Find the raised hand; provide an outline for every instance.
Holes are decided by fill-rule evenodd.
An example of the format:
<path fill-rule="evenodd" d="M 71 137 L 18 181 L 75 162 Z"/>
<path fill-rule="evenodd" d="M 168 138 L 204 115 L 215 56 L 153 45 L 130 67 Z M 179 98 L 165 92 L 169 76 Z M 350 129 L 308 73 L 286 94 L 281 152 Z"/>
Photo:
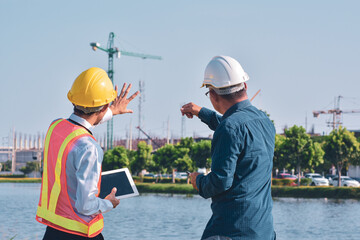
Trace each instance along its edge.
<path fill-rule="evenodd" d="M 127 105 L 141 92 L 138 91 L 133 94 L 128 98 L 127 97 L 128 94 L 132 86 L 132 84 L 129 84 L 129 85 L 126 89 L 126 84 L 125 82 L 120 93 L 115 99 L 110 107 L 111 111 L 112 111 L 113 115 L 128 113 L 133 113 L 133 111 L 129 109 L 127 109 Z M 115 88 L 116 92 L 118 89 L 118 88 L 116 85 Z"/>

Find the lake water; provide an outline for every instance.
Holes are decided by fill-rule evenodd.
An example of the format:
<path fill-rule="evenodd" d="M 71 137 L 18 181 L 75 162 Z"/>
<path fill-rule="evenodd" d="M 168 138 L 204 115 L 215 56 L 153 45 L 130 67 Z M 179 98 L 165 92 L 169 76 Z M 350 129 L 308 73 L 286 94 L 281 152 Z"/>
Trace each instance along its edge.
<path fill-rule="evenodd" d="M 180 240 L 199 239 L 206 224 L 211 215 L 210 206 L 210 200 L 205 200 L 198 196 L 188 197 L 184 195 L 166 195 L 144 194 L 138 197 L 121 200 L 120 204 L 116 209 L 104 214 L 105 224 L 103 234 L 106 240 L 129 239 L 147 239 Z M 275 198 L 273 211 L 274 219 L 274 224 L 278 239 L 292 239 L 296 240 L 309 239 L 336 239 L 360 239 L 360 201 L 356 200 L 301 199 L 287 198 Z M 15 236 L 14 240 L 41 240 L 46 227 L 35 220 L 35 214 L 39 196 L 40 184 L 0 183 L 0 240 L 7 240 Z"/>

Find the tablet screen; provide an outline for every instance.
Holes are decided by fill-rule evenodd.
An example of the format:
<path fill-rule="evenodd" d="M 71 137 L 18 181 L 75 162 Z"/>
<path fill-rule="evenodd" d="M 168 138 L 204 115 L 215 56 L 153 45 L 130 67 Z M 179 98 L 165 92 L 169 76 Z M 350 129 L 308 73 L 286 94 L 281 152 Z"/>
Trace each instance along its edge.
<path fill-rule="evenodd" d="M 138 194 L 138 192 L 128 169 L 126 168 L 122 168 L 124 169 L 120 169 L 104 172 L 102 173 L 101 182 L 101 188 L 99 197 L 101 198 L 105 198 L 111 191 L 113 187 L 117 187 L 116 197 L 120 199 L 139 195 Z"/>

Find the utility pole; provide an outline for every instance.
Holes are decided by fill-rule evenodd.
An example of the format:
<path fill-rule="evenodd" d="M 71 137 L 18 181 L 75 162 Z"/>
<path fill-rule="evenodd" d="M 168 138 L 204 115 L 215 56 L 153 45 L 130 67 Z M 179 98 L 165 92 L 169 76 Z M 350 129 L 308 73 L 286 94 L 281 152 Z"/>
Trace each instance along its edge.
<path fill-rule="evenodd" d="M 186 130 L 186 122 L 185 122 L 186 120 L 185 115 L 180 118 L 182 118 L 181 121 L 181 138 L 185 138 Z"/>
<path fill-rule="evenodd" d="M 13 128 L 13 141 L 12 156 L 12 164 L 11 171 L 13 175 L 16 169 L 16 151 L 17 147 L 16 142 L 17 141 L 16 137 L 15 128 Z"/>
<path fill-rule="evenodd" d="M 140 129 L 144 127 L 142 123 L 143 117 L 143 113 L 142 115 L 143 109 L 143 104 L 145 101 L 145 86 L 144 82 L 140 80 L 139 83 L 139 90 L 140 94 L 139 98 L 138 113 L 138 126 L 140 127 L 138 133 L 138 139 L 140 139 L 141 131 Z"/>
<path fill-rule="evenodd" d="M 139 53 L 128 52 L 126 51 L 120 50 L 116 47 L 114 47 L 114 40 L 115 34 L 112 32 L 110 32 L 107 47 L 106 49 L 100 47 L 100 43 L 96 42 L 91 42 L 90 45 L 95 52 L 98 48 L 99 49 L 107 53 L 108 53 L 108 75 L 114 85 L 113 76 L 114 73 L 113 68 L 113 58 L 115 54 L 118 59 L 122 55 L 127 56 L 138 57 L 144 59 L 154 59 L 159 60 L 163 59 L 159 56 L 150 55 Z M 107 140 L 106 149 L 112 149 L 113 147 L 113 119 L 111 119 L 107 124 Z"/>
<path fill-rule="evenodd" d="M 171 143 L 170 142 L 170 117 L 168 117 L 167 126 L 167 144 Z"/>
<path fill-rule="evenodd" d="M 132 150 L 132 119 L 130 122 L 130 128 L 129 131 L 130 129 L 129 136 L 129 150 Z"/>

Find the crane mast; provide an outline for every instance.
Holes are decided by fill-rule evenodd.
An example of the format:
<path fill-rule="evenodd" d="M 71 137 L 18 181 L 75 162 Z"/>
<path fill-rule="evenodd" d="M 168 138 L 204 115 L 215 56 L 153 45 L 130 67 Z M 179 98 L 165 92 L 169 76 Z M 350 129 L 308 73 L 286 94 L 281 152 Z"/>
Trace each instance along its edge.
<path fill-rule="evenodd" d="M 118 59 L 122 55 L 126 56 L 137 57 L 144 59 L 149 59 L 162 60 L 162 57 L 153 55 L 138 53 L 131 52 L 120 50 L 116 47 L 114 47 L 114 42 L 115 34 L 112 32 L 110 32 L 108 41 L 106 49 L 101 47 L 100 48 L 100 43 L 96 42 L 91 42 L 90 45 L 95 52 L 98 49 L 108 53 L 108 75 L 114 86 L 113 74 L 114 76 L 113 64 L 113 60 L 115 54 Z M 113 147 L 113 119 L 111 119 L 107 124 L 106 146 L 106 149 L 112 149 Z"/>

